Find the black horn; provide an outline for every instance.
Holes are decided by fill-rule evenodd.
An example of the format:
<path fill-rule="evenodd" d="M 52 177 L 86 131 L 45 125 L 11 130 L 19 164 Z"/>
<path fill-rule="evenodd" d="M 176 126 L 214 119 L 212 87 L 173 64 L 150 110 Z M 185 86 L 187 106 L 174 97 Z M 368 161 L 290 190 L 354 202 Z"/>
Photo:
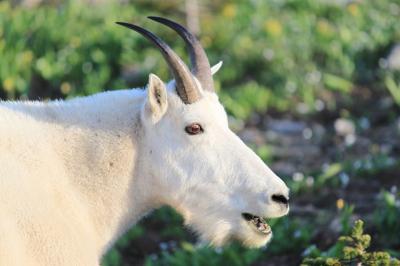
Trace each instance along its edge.
<path fill-rule="evenodd" d="M 124 26 L 137 32 L 141 34 L 149 40 L 155 45 L 159 48 L 163 55 L 171 70 L 175 80 L 177 93 L 185 104 L 190 104 L 196 102 L 200 97 L 200 92 L 194 79 L 190 71 L 183 61 L 179 57 L 167 44 L 154 34 L 150 32 L 145 29 L 133 24 L 122 22 L 115 22 L 118 24 Z"/>
<path fill-rule="evenodd" d="M 197 38 L 183 26 L 175 22 L 165 18 L 153 16 L 149 16 L 148 18 L 165 25 L 171 28 L 177 32 L 184 40 L 187 44 L 190 56 L 191 63 L 193 68 L 193 72 L 202 85 L 203 89 L 213 92 L 215 91 L 212 77 L 210 64 L 207 56 L 201 44 Z"/>

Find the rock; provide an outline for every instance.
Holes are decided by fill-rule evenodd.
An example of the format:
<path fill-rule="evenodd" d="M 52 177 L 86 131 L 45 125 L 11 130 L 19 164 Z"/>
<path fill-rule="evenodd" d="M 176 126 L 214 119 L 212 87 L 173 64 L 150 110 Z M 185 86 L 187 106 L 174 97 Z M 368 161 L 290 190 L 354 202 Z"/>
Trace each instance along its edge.
<path fill-rule="evenodd" d="M 338 118 L 334 123 L 334 127 L 337 134 L 338 135 L 340 136 L 355 135 L 355 127 L 354 123 L 351 120 L 342 118 Z"/>

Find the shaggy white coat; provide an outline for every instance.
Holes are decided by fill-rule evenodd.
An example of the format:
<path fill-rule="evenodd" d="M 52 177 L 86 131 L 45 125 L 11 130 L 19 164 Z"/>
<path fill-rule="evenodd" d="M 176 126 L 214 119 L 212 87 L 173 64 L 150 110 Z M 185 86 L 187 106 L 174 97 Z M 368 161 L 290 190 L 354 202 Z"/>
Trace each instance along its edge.
<path fill-rule="evenodd" d="M 148 90 L 126 90 L 100 93 L 92 96 L 67 101 L 41 102 L 1 102 L 0 107 L 0 265 L 99 265 L 102 256 L 120 236 L 148 212 L 163 205 L 171 205 L 183 215 L 186 223 L 198 233 L 201 239 L 219 246 L 232 239 L 238 239 L 248 246 L 257 247 L 265 244 L 270 238 L 254 232 L 241 217 L 242 211 L 268 217 L 276 217 L 286 214 L 288 210 L 269 200 L 273 193 L 288 195 L 288 188 L 228 127 L 226 113 L 214 93 L 203 92 L 203 98 L 194 104 L 184 105 L 170 85 L 168 90 L 161 80 L 154 75 L 150 75 Z M 200 135 L 190 136 L 184 131 L 185 126 L 194 122 L 201 123 L 205 132 Z"/>

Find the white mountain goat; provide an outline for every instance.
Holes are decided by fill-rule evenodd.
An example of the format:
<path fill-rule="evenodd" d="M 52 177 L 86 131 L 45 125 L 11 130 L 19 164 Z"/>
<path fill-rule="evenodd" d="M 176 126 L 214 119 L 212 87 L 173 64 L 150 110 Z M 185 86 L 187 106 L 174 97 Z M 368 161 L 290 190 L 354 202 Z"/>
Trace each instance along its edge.
<path fill-rule="evenodd" d="M 199 234 L 200 238 L 216 246 L 222 245 L 231 240 L 239 240 L 247 247 L 259 247 L 266 244 L 272 236 L 271 229 L 262 217 L 280 217 L 288 213 L 288 187 L 263 162 L 260 158 L 241 141 L 228 127 L 227 116 L 213 88 L 212 72 L 206 55 L 198 40 L 182 26 L 165 18 L 149 17 L 173 29 L 185 40 L 189 50 L 193 69 L 192 73 L 172 49 L 155 35 L 140 27 L 126 23 L 118 23 L 142 34 L 159 48 L 175 79 L 166 86 L 156 75 L 150 74 L 147 90 L 127 90 L 107 92 L 66 101 L 42 102 L 1 102 L 0 107 L 0 265 L 99 265 L 102 256 L 118 238 L 148 212 L 163 205 L 170 205 L 183 215 L 186 224 Z"/>

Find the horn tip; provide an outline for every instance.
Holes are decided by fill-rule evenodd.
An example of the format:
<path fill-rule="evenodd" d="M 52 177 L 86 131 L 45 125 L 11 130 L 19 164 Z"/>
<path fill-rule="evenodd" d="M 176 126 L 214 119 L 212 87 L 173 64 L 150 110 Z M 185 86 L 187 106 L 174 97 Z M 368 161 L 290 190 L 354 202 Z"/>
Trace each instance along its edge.
<path fill-rule="evenodd" d="M 175 24 L 177 23 L 169 19 L 163 17 L 155 16 L 148 16 L 147 18 L 160 23 L 165 24 Z"/>
<path fill-rule="evenodd" d="M 164 18 L 157 16 L 147 16 L 148 19 L 156 20 L 163 19 L 164 19 Z"/>
<path fill-rule="evenodd" d="M 140 27 L 136 25 L 130 23 L 124 22 L 114 22 L 117 24 L 128 28 L 136 31 L 142 31 L 145 30 Z"/>
<path fill-rule="evenodd" d="M 118 22 L 114 22 L 117 24 L 122 26 L 126 26 L 131 25 L 129 23 L 117 21 Z"/>

